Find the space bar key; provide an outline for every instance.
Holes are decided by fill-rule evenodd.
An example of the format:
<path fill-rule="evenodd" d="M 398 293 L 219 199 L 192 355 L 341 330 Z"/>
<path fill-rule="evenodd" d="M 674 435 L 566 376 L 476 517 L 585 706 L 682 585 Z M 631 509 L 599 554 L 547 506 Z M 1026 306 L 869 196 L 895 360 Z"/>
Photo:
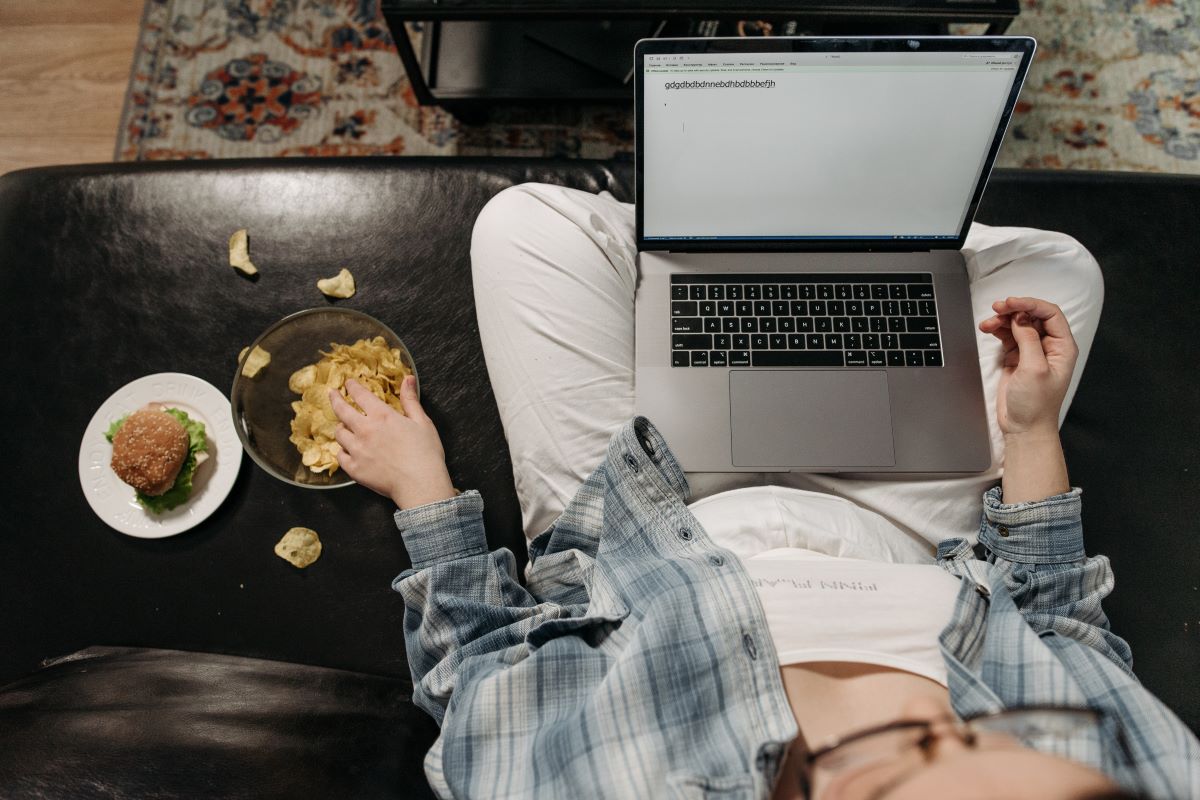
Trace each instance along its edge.
<path fill-rule="evenodd" d="M 844 363 L 842 351 L 754 351 L 752 355 L 752 366 L 757 367 L 843 367 Z"/>

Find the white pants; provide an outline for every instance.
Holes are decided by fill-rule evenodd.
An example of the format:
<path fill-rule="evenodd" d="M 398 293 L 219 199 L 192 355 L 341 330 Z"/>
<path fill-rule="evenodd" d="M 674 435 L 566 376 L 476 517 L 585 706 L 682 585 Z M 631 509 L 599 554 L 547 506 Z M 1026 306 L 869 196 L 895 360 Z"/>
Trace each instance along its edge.
<path fill-rule="evenodd" d="M 584 479 L 603 461 L 610 436 L 634 414 L 634 293 L 637 276 L 633 205 L 621 203 L 606 192 L 598 195 L 553 185 L 525 184 L 502 191 L 489 202 L 476 220 L 471 247 L 475 302 L 486 363 L 510 450 L 526 536 L 531 539 L 553 523 Z M 794 524 L 820 517 L 820 530 L 872 530 L 872 537 L 892 535 L 918 549 L 928 555 L 930 545 L 954 535 L 973 539 L 978 526 L 981 494 L 999 481 L 1003 466 L 1003 439 L 995 418 L 995 392 L 1001 372 L 1001 346 L 995 338 L 976 331 L 992 442 L 993 462 L 987 472 L 948 479 L 920 481 L 858 480 L 823 474 L 779 473 L 689 473 L 693 499 L 713 498 L 692 507 L 706 528 L 745 517 L 711 496 L 738 487 L 777 485 L 802 492 L 733 493 L 738 502 L 775 498 L 781 521 L 776 540 L 748 544 L 750 552 L 785 546 L 806 546 Z M 1068 235 L 1025 228 L 991 227 L 975 223 L 970 229 L 964 250 L 976 323 L 992 315 L 991 302 L 1011 295 L 1040 297 L 1061 306 L 1081 351 L 1060 417 L 1060 425 L 1078 384 L 1096 330 L 1103 298 L 1103 283 L 1096 260 Z M 806 492 L 821 492 L 823 503 L 802 503 Z M 817 513 L 818 508 L 834 509 L 831 517 Z M 850 502 L 830 502 L 829 494 Z"/>

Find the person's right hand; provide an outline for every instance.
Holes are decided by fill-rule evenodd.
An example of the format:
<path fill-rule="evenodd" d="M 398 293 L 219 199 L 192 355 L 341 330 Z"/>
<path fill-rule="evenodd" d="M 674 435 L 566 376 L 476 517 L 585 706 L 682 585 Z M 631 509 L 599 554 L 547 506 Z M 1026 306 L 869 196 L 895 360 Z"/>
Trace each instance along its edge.
<path fill-rule="evenodd" d="M 346 382 L 347 391 L 361 409 L 361 413 L 346 401 L 337 390 L 330 389 L 329 396 L 333 410 L 340 422 L 335 437 L 342 449 L 337 460 L 348 476 L 362 485 L 392 499 L 399 508 L 403 510 L 453 497 L 456 493 L 446 468 L 444 451 L 436 428 L 421 406 L 417 396 L 415 376 L 405 377 L 400 390 L 399 398 L 405 413 L 401 414 L 353 379 Z"/>
<path fill-rule="evenodd" d="M 1052 433 L 1057 437 L 1059 412 L 1072 376 L 1078 353 L 1078 349 L 1065 316 L 1058 306 L 1047 301 L 1028 297 L 1010 297 L 992 303 L 995 315 L 980 323 L 979 329 L 996 337 L 1004 346 L 1003 370 L 997 396 L 997 415 L 1000 428 L 1006 436 L 1031 433 Z"/>

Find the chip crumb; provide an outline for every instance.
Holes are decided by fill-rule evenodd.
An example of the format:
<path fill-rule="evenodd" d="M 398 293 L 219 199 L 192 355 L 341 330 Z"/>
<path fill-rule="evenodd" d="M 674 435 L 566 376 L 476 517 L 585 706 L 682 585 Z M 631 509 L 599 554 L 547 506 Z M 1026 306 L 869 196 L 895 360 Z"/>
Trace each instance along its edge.
<path fill-rule="evenodd" d="M 271 361 L 271 354 L 261 347 L 256 345 L 247 356 L 245 347 L 239 355 L 239 361 L 242 361 L 241 373 L 244 377 L 254 379 Z"/>
<path fill-rule="evenodd" d="M 231 266 L 249 276 L 256 275 L 259 271 L 251 261 L 248 252 L 248 235 L 246 229 L 239 229 L 229 237 L 229 262 Z"/>
<path fill-rule="evenodd" d="M 352 273 L 346 268 L 342 268 L 338 275 L 331 278 L 318 280 L 317 288 L 327 296 L 335 298 L 349 298 L 355 294 L 356 288 Z"/>
<path fill-rule="evenodd" d="M 294 527 L 289 529 L 276 545 L 274 549 L 275 554 L 298 568 L 306 568 L 318 559 L 322 550 L 322 545 L 317 534 L 314 530 L 303 527 Z"/>

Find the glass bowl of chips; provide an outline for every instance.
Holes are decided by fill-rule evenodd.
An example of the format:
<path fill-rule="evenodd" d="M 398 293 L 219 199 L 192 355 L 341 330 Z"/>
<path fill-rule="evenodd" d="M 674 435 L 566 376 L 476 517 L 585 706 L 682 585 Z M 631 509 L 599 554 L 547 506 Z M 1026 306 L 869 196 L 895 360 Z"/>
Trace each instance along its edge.
<path fill-rule="evenodd" d="M 339 390 L 354 407 L 344 385 L 352 377 L 394 408 L 400 411 L 399 390 L 405 375 L 417 375 L 410 351 L 389 327 L 367 314 L 343 308 L 319 308 L 296 312 L 271 326 L 240 354 L 231 392 L 233 422 L 244 449 L 261 468 L 282 481 L 305 488 L 332 489 L 355 483 L 336 462 L 340 447 L 334 438 L 337 422 L 327 396 L 330 388 Z"/>

